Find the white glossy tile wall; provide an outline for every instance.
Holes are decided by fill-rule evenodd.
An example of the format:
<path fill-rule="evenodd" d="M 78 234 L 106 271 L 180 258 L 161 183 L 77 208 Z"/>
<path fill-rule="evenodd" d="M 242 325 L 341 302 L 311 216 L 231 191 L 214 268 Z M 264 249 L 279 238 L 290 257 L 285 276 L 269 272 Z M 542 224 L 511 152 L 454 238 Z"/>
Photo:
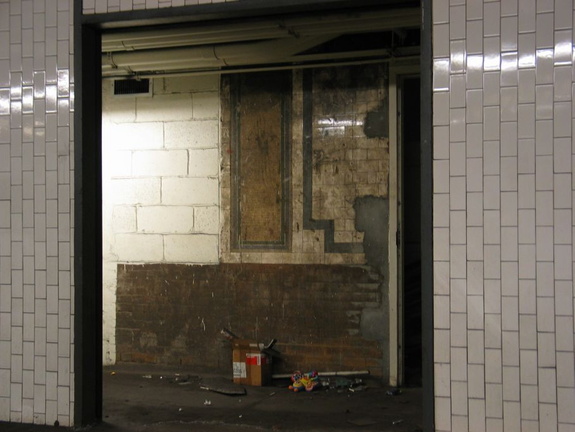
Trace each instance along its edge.
<path fill-rule="evenodd" d="M 72 66 L 73 0 L 0 0 L 0 297 L 0 421 L 69 425 L 73 420 L 73 313 L 73 160 L 72 123 L 74 94 Z"/>
<path fill-rule="evenodd" d="M 83 0 L 83 14 L 87 15 L 92 14 L 109 13 L 148 9 L 154 9 L 170 7 L 192 6 L 204 4 L 221 3 L 236 1 L 239 0 Z"/>
<path fill-rule="evenodd" d="M 533 430 L 538 431 L 575 430 L 575 414 L 573 287 L 573 213 L 575 149 L 572 128 L 575 120 L 573 50 L 573 0 L 517 0 L 483 1 L 433 0 L 434 171 L 435 361 L 435 411 L 437 431 L 500 431 Z"/>

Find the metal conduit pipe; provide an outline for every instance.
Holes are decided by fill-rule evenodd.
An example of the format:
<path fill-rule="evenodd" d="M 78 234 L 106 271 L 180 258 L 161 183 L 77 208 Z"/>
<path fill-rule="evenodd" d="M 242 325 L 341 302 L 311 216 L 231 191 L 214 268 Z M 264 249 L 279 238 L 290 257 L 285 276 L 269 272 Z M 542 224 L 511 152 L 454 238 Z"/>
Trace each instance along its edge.
<path fill-rule="evenodd" d="M 229 69 L 181 69 L 170 72 L 160 72 L 156 73 L 150 72 L 145 72 L 137 75 L 140 78 L 163 78 L 181 76 L 189 76 L 222 75 L 234 73 L 257 72 L 285 70 L 294 70 L 329 66 L 331 67 L 369 64 L 394 62 L 397 65 L 414 65 L 418 64 L 419 56 L 407 56 L 396 58 L 382 58 L 362 60 L 355 60 L 335 62 L 316 62 L 303 64 L 285 65 L 277 66 L 269 65 L 253 67 L 244 67 Z M 101 79 L 111 80 L 109 79 L 123 79 L 127 78 L 127 74 L 114 74 L 110 72 Z"/>
<path fill-rule="evenodd" d="M 242 70 L 246 72 L 256 70 L 247 66 L 268 65 L 257 70 L 273 70 L 273 64 L 294 63 L 286 66 L 280 66 L 284 69 L 293 69 L 325 65 L 330 66 L 349 64 L 366 64 L 371 60 L 375 62 L 387 61 L 392 58 L 387 49 L 359 52 L 327 54 L 301 56 L 286 58 L 259 58 L 243 59 L 236 64 L 232 62 L 226 63 L 214 61 L 201 63 L 196 59 L 181 59 L 181 61 L 166 62 L 153 65 L 149 63 L 144 65 L 123 64 L 113 67 L 109 65 L 102 66 L 102 77 L 135 75 L 140 76 L 157 76 L 161 74 L 171 75 L 183 71 L 191 72 L 196 71 L 201 72 L 208 71 L 208 73 L 221 72 L 220 67 L 230 67 L 236 72 Z M 413 57 L 393 57 L 397 61 Z M 341 62 L 345 59 L 351 59 L 350 61 Z M 123 69 L 124 73 L 118 73 Z"/>
<path fill-rule="evenodd" d="M 192 29 L 158 30 L 146 32 L 111 34 L 103 34 L 102 39 L 102 50 L 106 52 L 113 51 L 138 50 L 143 49 L 166 48 L 174 46 L 188 46 L 223 43 L 228 43 L 237 40 L 240 34 L 242 41 L 269 39 L 285 37 L 294 37 L 285 29 L 280 29 L 276 24 L 270 23 L 266 25 L 246 26 L 208 29 Z"/>
<path fill-rule="evenodd" d="M 102 56 L 102 69 L 103 73 L 119 69 L 124 69 L 136 72 L 156 70 L 162 71 L 178 69 L 208 68 L 261 63 L 282 62 L 300 52 L 331 39 L 334 35 L 325 35 L 321 37 L 299 39 L 295 41 L 289 40 L 270 41 L 255 43 L 205 46 L 197 47 L 174 48 L 162 50 L 138 51 L 111 53 L 107 53 Z"/>

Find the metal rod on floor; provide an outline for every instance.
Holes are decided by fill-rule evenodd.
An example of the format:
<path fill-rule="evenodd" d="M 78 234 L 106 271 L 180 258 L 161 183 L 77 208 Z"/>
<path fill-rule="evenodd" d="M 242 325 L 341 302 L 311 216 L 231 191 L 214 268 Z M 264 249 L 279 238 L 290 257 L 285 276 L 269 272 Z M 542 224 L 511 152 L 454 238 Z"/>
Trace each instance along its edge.
<path fill-rule="evenodd" d="M 370 375 L 370 370 L 362 370 L 360 371 L 348 371 L 326 372 L 318 372 L 318 376 L 322 377 L 341 376 Z M 271 379 L 285 379 L 290 378 L 293 374 L 273 374 Z"/>

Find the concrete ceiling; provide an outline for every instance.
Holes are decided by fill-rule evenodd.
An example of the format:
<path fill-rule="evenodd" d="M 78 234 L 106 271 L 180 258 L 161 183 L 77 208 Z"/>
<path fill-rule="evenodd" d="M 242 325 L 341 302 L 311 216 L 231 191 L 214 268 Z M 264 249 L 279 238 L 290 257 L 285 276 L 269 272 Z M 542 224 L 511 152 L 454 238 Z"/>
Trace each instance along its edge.
<path fill-rule="evenodd" d="M 421 19 L 419 8 L 401 8 L 329 13 L 314 15 L 271 18 L 219 24 L 206 24 L 196 23 L 174 27 L 109 32 L 102 35 L 102 73 L 104 77 L 151 76 L 166 74 L 229 72 L 259 68 L 297 67 L 359 60 L 372 61 L 418 55 L 418 38 Z"/>

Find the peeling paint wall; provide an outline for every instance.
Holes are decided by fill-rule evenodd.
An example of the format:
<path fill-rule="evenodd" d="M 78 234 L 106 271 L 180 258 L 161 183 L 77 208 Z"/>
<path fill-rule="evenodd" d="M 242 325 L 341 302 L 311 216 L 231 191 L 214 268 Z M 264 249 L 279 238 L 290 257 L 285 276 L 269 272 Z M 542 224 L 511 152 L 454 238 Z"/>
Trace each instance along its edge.
<path fill-rule="evenodd" d="M 224 79 L 222 90 L 222 181 L 221 188 L 222 212 L 221 250 L 223 262 L 344 264 L 361 265 L 367 263 L 363 248 L 364 232 L 356 227 L 354 204 L 358 197 L 367 196 L 380 197 L 387 201 L 388 193 L 389 162 L 388 117 L 386 108 L 388 103 L 387 65 L 366 65 L 354 67 L 323 68 L 312 71 L 293 71 L 293 82 L 291 144 L 291 246 L 289 250 L 269 253 L 264 250 L 234 250 L 230 238 L 231 224 L 229 208 L 232 204 L 231 140 L 230 83 Z M 387 234 L 387 223 L 383 219 L 378 229 Z"/>

